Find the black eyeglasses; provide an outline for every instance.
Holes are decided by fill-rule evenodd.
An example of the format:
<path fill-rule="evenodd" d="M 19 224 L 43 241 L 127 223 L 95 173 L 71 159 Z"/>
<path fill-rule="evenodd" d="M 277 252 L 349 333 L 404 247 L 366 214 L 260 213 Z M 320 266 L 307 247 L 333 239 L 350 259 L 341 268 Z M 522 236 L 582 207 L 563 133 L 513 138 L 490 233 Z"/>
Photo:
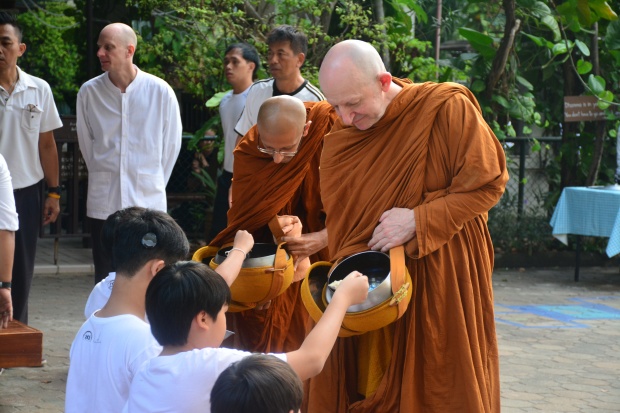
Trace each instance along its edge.
<path fill-rule="evenodd" d="M 260 146 L 260 137 L 259 135 L 257 146 L 257 148 L 260 152 L 273 156 L 276 154 L 278 154 L 284 157 L 292 157 L 296 155 L 298 153 L 301 142 L 303 135 L 302 135 L 299 140 L 297 144 L 297 150 L 293 151 L 287 151 L 268 149 L 265 148 Z"/>

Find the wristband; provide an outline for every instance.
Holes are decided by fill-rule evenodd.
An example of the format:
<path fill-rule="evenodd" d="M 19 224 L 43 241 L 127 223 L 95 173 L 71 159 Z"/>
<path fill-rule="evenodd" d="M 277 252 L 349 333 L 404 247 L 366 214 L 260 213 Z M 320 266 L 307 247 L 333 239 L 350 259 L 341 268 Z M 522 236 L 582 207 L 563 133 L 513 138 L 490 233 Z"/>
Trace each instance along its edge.
<path fill-rule="evenodd" d="M 12 285 L 12 282 L 0 282 L 0 289 L 11 289 Z"/>
<path fill-rule="evenodd" d="M 47 190 L 48 193 L 54 193 L 60 195 L 61 193 L 61 186 L 58 186 L 54 187 L 48 187 Z"/>
<path fill-rule="evenodd" d="M 226 252 L 226 256 L 228 257 L 229 253 L 230 253 L 235 250 L 242 252 L 244 255 L 246 259 L 248 255 L 248 254 L 243 251 L 243 250 L 239 248 L 234 247 L 230 249 L 230 250 Z"/>
<path fill-rule="evenodd" d="M 47 197 L 56 199 L 60 199 L 61 198 L 60 194 L 54 193 L 49 193 L 48 192 Z"/>

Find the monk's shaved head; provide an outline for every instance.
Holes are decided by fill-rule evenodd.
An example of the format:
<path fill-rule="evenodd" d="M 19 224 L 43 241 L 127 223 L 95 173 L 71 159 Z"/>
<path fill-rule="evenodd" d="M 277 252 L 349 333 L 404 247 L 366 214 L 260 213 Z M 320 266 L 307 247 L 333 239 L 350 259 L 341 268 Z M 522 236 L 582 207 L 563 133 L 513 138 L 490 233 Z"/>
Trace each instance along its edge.
<path fill-rule="evenodd" d="M 268 98 L 260 107 L 257 119 L 259 133 L 264 134 L 278 135 L 293 128 L 298 130 L 300 134 L 306 122 L 306 110 L 302 101 L 290 96 L 284 95 Z"/>
<path fill-rule="evenodd" d="M 133 45 L 135 49 L 137 45 L 137 37 L 133 29 L 129 26 L 123 23 L 113 23 L 104 27 L 101 32 L 101 35 L 105 35 L 115 40 L 119 45 L 126 46 Z"/>
<path fill-rule="evenodd" d="M 351 81 L 365 81 L 376 80 L 380 74 L 386 72 L 386 68 L 379 54 L 371 44 L 360 40 L 345 40 L 332 47 L 325 56 L 320 69 L 319 80 L 322 90 L 325 84 L 329 83 L 329 79 L 334 77 L 339 74 L 349 77 Z"/>
<path fill-rule="evenodd" d="M 358 40 L 347 40 L 333 46 L 326 55 L 320 68 L 319 79 L 321 89 L 327 100 L 336 110 L 344 125 L 353 126 L 361 130 L 369 129 L 382 118 L 388 105 L 399 92 L 401 88 L 393 82 L 391 74 L 385 70 L 385 66 L 376 50 L 371 44 Z"/>

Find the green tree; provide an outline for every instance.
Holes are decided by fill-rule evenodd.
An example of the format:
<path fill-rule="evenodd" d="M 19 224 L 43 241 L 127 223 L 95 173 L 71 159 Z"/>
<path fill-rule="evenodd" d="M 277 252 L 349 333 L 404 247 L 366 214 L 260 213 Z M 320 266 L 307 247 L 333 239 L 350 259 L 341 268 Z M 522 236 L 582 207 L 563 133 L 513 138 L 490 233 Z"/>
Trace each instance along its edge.
<path fill-rule="evenodd" d="M 24 35 L 23 41 L 27 44 L 27 49 L 19 62 L 20 67 L 27 72 L 45 80 L 51 85 L 55 100 L 59 110 L 63 114 L 73 113 L 75 109 L 75 98 L 79 88 L 78 79 L 80 64 L 82 57 L 75 43 L 75 32 L 77 27 L 82 20 L 82 15 L 77 9 L 63 2 L 48 2 L 42 7 L 40 6 L 18 15 L 18 20 L 23 29 Z"/>

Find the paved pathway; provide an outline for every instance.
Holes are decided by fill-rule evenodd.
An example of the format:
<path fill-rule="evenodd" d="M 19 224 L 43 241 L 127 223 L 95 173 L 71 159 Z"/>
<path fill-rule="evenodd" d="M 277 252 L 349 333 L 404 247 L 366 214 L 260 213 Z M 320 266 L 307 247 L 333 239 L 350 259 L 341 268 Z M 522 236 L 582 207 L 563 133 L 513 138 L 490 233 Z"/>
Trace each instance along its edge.
<path fill-rule="evenodd" d="M 501 367 L 502 409 L 503 413 L 543 412 L 618 413 L 620 409 L 620 275 L 618 268 L 582 268 L 580 283 L 573 282 L 573 269 L 568 267 L 548 270 L 497 270 L 494 277 L 497 326 L 500 348 Z M 43 265 L 52 265 L 51 241 L 45 240 L 41 245 L 38 263 L 31 299 L 31 325 L 44 332 L 44 353 L 48 363 L 44 367 L 8 369 L 0 376 L 0 413 L 25 412 L 40 412 L 55 413 L 63 411 L 69 348 L 75 333 L 83 321 L 83 305 L 92 286 L 92 276 L 73 272 L 79 266 L 90 270 L 90 251 L 80 248 L 80 240 L 64 240 L 60 242 L 60 261 L 55 267 L 44 269 Z"/>

